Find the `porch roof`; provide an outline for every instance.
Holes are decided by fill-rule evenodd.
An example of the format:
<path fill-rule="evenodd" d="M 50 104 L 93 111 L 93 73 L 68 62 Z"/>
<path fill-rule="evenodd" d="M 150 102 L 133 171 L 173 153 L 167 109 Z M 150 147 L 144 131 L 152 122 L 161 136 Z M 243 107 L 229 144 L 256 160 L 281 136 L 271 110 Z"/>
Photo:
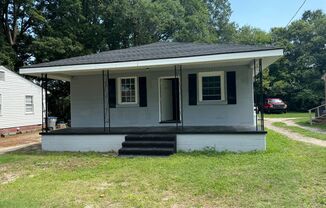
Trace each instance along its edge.
<path fill-rule="evenodd" d="M 38 76 L 42 73 L 63 74 L 67 74 L 67 72 L 98 71 L 108 69 L 112 70 L 121 69 L 129 69 L 155 67 L 163 66 L 187 64 L 208 63 L 227 61 L 238 61 L 251 60 L 255 58 L 265 58 L 266 60 L 264 64 L 265 67 L 272 63 L 283 55 L 283 49 L 271 46 L 258 46 L 250 45 L 228 44 L 214 44 L 192 43 L 166 42 L 159 42 L 151 44 L 123 49 L 100 52 L 100 53 L 76 57 L 26 66 L 20 70 L 20 74 L 26 74 Z"/>

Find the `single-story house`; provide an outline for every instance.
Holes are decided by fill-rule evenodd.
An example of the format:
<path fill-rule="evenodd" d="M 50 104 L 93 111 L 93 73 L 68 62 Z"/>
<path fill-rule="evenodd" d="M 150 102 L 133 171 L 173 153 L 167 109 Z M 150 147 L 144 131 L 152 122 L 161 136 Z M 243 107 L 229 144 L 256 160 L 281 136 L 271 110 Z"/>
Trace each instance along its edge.
<path fill-rule="evenodd" d="M 26 79 L 12 71 L 0 65 L 0 135 L 5 135 L 12 134 L 29 131 L 37 130 L 41 130 L 42 116 L 42 88 L 34 83 Z"/>
<path fill-rule="evenodd" d="M 283 54 L 283 49 L 270 46 L 256 46 L 229 44 L 211 44 L 164 42 L 150 44 L 118 50 L 105 51 L 100 53 L 27 66 L 21 69 L 19 73 L 40 77 L 44 79 L 58 79 L 70 82 L 71 89 L 71 128 L 53 131 L 45 130 L 42 134 L 42 146 L 44 150 L 55 151 L 117 151 L 121 154 L 169 154 L 179 151 L 203 150 L 207 148 L 219 151 L 242 151 L 265 150 L 266 146 L 266 133 L 263 126 L 263 113 L 260 120 L 255 112 L 255 100 L 262 104 L 262 96 L 254 96 L 254 79 L 259 78 L 258 82 L 262 87 L 262 70 L 280 58 Z M 260 89 L 258 94 L 263 95 Z"/>

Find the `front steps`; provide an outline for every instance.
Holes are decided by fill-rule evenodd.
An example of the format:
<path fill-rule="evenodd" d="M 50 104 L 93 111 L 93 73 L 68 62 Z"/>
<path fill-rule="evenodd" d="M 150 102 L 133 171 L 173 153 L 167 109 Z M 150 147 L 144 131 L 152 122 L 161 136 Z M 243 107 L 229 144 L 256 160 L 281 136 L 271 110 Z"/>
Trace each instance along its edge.
<path fill-rule="evenodd" d="M 175 153 L 176 151 L 176 135 L 169 135 L 171 134 L 166 135 L 162 134 L 158 135 L 152 134 L 144 135 L 128 135 L 125 137 L 125 141 L 122 143 L 122 147 L 119 151 L 119 155 L 122 156 L 167 156 Z"/>

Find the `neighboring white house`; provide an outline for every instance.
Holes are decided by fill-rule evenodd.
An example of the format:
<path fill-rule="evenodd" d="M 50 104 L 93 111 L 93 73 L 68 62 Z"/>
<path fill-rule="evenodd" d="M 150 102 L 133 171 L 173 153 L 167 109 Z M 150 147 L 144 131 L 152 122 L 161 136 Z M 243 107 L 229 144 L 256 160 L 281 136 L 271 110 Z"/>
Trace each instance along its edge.
<path fill-rule="evenodd" d="M 221 151 L 242 151 L 265 150 L 266 144 L 263 122 L 259 123 L 254 110 L 255 105 L 253 83 L 256 75 L 283 55 L 283 49 L 270 46 L 258 46 L 223 44 L 205 44 L 191 43 L 162 42 L 126 49 L 107 51 L 95 54 L 28 66 L 20 70 L 20 73 L 35 76 L 70 81 L 71 91 L 71 128 L 42 133 L 42 146 L 44 150 L 59 151 L 117 151 L 121 154 L 133 155 L 138 154 L 169 154 L 179 151 L 203 150 L 208 147 Z M 259 82 L 263 83 L 261 75 Z"/>
<path fill-rule="evenodd" d="M 4 135 L 18 132 L 22 132 L 36 129 L 40 129 L 42 121 L 42 88 L 12 71 L 0 65 L 0 135 Z"/>

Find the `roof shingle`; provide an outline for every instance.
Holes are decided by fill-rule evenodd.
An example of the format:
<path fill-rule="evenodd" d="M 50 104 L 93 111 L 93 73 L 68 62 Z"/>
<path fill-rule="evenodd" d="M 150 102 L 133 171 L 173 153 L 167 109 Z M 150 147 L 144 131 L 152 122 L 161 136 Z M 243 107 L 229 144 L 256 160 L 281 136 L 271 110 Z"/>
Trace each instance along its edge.
<path fill-rule="evenodd" d="M 85 64 L 89 64 L 112 63 L 133 61 L 148 60 L 158 59 L 175 58 L 209 55 L 220 54 L 232 53 L 247 52 L 280 49 L 272 46 L 238 45 L 240 44 L 214 44 L 192 43 L 168 42 L 159 42 L 140 46 L 123 49 L 106 51 L 94 54 L 64 59 L 32 65 L 26 66 L 24 68 L 48 67 L 57 66 L 80 65 Z"/>

